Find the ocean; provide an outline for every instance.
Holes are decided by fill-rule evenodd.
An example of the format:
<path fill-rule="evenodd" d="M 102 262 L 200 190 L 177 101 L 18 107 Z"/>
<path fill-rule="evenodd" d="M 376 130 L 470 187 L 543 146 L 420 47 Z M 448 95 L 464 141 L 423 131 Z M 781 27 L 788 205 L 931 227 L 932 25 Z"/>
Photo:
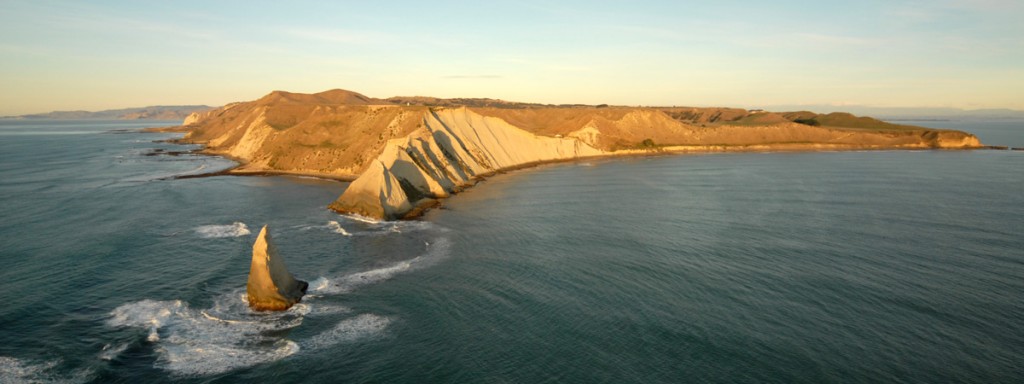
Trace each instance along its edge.
<path fill-rule="evenodd" d="M 173 178 L 225 169 L 231 161 L 181 152 L 196 148 L 163 142 L 179 134 L 138 132 L 138 128 L 176 123 L 0 120 L 0 383 L 276 382 L 701 383 L 1023 382 L 1024 367 L 1024 151 L 892 151 L 713 154 L 641 157 L 547 165 L 495 176 L 454 197 L 416 221 L 380 222 L 336 214 L 325 207 L 345 189 L 346 183 L 288 176 Z M 243 301 L 253 241 L 264 224 L 293 275 L 310 283 L 309 295 L 287 312 L 251 313 Z M 986 144 L 1024 147 L 1024 122 L 942 122 L 943 127 L 974 131 Z"/>

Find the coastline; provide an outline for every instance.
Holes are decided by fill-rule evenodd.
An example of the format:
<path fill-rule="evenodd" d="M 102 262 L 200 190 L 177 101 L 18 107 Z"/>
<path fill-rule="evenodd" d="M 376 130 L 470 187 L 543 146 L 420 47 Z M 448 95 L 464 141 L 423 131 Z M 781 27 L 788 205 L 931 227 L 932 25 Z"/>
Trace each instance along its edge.
<path fill-rule="evenodd" d="M 354 178 L 331 177 L 319 174 L 298 172 L 280 171 L 239 171 L 236 166 L 228 169 L 212 172 L 196 174 L 182 175 L 172 177 L 169 179 L 189 179 L 225 176 L 254 177 L 281 176 L 304 177 L 327 181 L 340 182 L 351 182 Z M 201 153 L 199 155 L 218 157 L 223 156 Z"/>
<path fill-rule="evenodd" d="M 772 144 L 765 144 L 734 146 L 725 145 L 717 146 L 676 146 L 647 150 L 626 150 L 600 155 L 563 159 L 537 161 L 500 169 L 477 175 L 472 177 L 472 183 L 462 186 L 451 192 L 449 196 L 424 198 L 412 203 L 413 207 L 397 220 L 417 220 L 433 209 L 443 208 L 445 200 L 467 191 L 489 178 L 513 172 L 522 171 L 549 165 L 580 163 L 597 160 L 611 160 L 627 158 L 634 158 L 712 154 L 791 153 L 840 152 L 879 151 L 948 151 L 999 150 L 1001 149 L 986 146 L 967 148 L 935 148 L 915 146 L 902 146 L 898 147 L 884 146 L 827 145 L 809 143 L 805 144 L 777 146 Z M 339 210 L 329 205 L 330 209 L 340 214 L 350 214 L 353 213 Z"/>
<path fill-rule="evenodd" d="M 963 149 L 985 148 L 976 136 L 960 131 L 896 125 L 842 113 L 820 115 L 807 112 L 771 113 L 715 108 L 573 108 L 551 107 L 528 109 L 449 107 L 418 105 L 388 105 L 348 91 L 335 90 L 314 94 L 298 94 L 276 91 L 260 99 L 190 116 L 181 126 L 151 129 L 157 132 L 186 132 L 176 143 L 202 145 L 201 154 L 223 157 L 238 164 L 232 168 L 184 177 L 292 175 L 347 182 L 344 192 L 327 206 L 336 212 L 356 214 L 383 220 L 417 218 L 444 199 L 494 175 L 545 164 L 620 157 L 710 153 Z"/>
<path fill-rule="evenodd" d="M 251 170 L 243 169 L 250 164 L 246 160 L 210 150 L 208 144 L 188 141 L 183 138 L 153 140 L 154 143 L 166 143 L 185 146 L 190 145 L 198 145 L 202 148 L 183 151 L 172 151 L 156 150 L 146 153 L 145 156 L 158 156 L 163 155 L 168 156 L 191 155 L 201 156 L 218 157 L 234 162 L 236 164 L 228 168 L 216 171 L 194 174 L 171 176 L 166 179 L 190 179 L 223 176 L 286 176 L 307 177 L 321 180 L 339 182 L 351 182 L 359 175 L 336 175 L 313 172 L 284 170 L 273 170 L 269 169 Z M 136 130 L 145 133 L 186 133 L 190 131 L 189 126 L 177 125 L 164 127 L 148 127 Z"/>
<path fill-rule="evenodd" d="M 426 197 L 411 203 L 412 207 L 396 219 L 403 220 L 414 220 L 422 217 L 431 210 L 443 207 L 444 201 L 453 196 L 461 193 L 494 176 L 549 165 L 621 158 L 669 156 L 727 153 L 788 153 L 866 151 L 919 151 L 932 150 L 953 151 L 976 150 L 1010 150 L 1019 149 L 999 146 L 955 147 L 937 147 L 920 144 L 906 145 L 870 145 L 791 142 L 789 143 L 693 145 L 670 145 L 639 149 L 624 149 L 595 155 L 527 162 L 512 166 L 500 168 L 472 176 L 471 182 L 453 189 L 448 196 L 434 197 Z M 262 169 L 245 169 L 252 165 L 244 159 L 210 150 L 207 143 L 200 143 L 180 138 L 161 141 L 182 145 L 200 145 L 203 147 L 189 152 L 197 155 L 219 157 L 235 162 L 236 166 L 213 172 L 175 176 L 170 179 L 187 179 L 226 176 L 288 176 L 305 177 L 334 182 L 350 183 L 357 179 L 360 175 L 342 175 L 305 171 Z M 161 133 L 190 131 L 182 126 L 145 128 L 146 132 Z M 335 208 L 330 202 L 326 207 L 340 214 L 353 213 Z"/>

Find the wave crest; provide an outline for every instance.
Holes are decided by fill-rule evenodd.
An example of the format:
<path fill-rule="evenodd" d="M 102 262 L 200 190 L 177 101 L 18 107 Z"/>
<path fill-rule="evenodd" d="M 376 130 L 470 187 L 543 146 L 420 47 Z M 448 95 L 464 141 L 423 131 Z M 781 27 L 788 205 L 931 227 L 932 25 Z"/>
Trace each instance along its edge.
<path fill-rule="evenodd" d="M 338 323 L 332 328 L 303 341 L 301 344 L 302 348 L 307 349 L 311 351 L 321 349 L 341 343 L 365 339 L 381 335 L 391 322 L 389 318 L 372 314 L 361 314 Z"/>
<path fill-rule="evenodd" d="M 179 375 L 192 376 L 214 374 L 279 360 L 299 352 L 298 344 L 279 335 L 301 324 L 304 311 L 308 311 L 308 306 L 297 306 L 288 311 L 271 313 L 250 312 L 244 302 L 232 294 L 218 299 L 212 308 L 204 311 L 194 310 L 180 300 L 160 301 L 146 300 L 125 304 L 113 310 L 106 324 L 116 328 L 139 328 L 147 331 L 146 340 L 154 345 L 154 349 L 157 353 L 156 367 Z"/>
<path fill-rule="evenodd" d="M 352 236 L 352 234 L 347 231 L 342 227 L 339 225 L 341 224 L 336 221 L 329 221 L 327 225 L 327 228 L 331 230 L 332 232 L 340 234 L 344 236 Z"/>
<path fill-rule="evenodd" d="M 252 234 L 251 233 L 246 224 L 241 222 L 234 222 L 233 224 L 227 225 L 206 225 L 195 228 L 195 232 L 202 238 L 217 238 L 238 237 Z"/>
<path fill-rule="evenodd" d="M 277 361 L 298 354 L 304 347 L 314 350 L 381 334 L 391 321 L 387 318 L 372 314 L 361 314 L 343 320 L 332 328 L 304 340 L 293 340 L 289 337 L 291 330 L 301 325 L 306 316 L 322 315 L 327 316 L 345 315 L 351 311 L 347 307 L 327 305 L 312 305 L 305 302 L 297 304 L 287 311 L 277 312 L 254 312 L 248 308 L 244 293 L 240 290 L 217 298 L 210 308 L 202 310 L 193 309 L 181 300 L 143 300 L 122 305 L 110 312 L 107 325 L 113 328 L 131 328 L 145 330 L 145 340 L 151 344 L 156 354 L 155 367 L 179 376 L 206 376 Z M 113 343 L 100 354 L 103 360 L 112 360 L 125 349 L 126 343 Z"/>
<path fill-rule="evenodd" d="M 312 281 L 309 286 L 309 291 L 322 294 L 335 294 L 348 293 L 359 287 L 388 280 L 399 274 L 431 265 L 449 255 L 450 241 L 445 237 L 441 237 L 425 244 L 426 252 L 409 260 L 398 262 L 379 268 L 350 274 L 334 278 L 320 277 Z"/>

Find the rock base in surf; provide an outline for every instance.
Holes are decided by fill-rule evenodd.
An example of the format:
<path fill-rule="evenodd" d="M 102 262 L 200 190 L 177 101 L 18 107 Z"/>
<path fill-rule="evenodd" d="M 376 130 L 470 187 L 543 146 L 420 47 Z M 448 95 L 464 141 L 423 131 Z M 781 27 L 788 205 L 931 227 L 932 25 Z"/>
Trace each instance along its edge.
<path fill-rule="evenodd" d="M 284 311 L 300 301 L 309 286 L 307 282 L 295 279 L 287 269 L 283 261 L 276 253 L 276 249 L 271 242 L 268 227 L 264 226 L 260 232 L 254 245 L 250 270 L 247 286 L 248 304 L 253 310 L 264 311 Z"/>

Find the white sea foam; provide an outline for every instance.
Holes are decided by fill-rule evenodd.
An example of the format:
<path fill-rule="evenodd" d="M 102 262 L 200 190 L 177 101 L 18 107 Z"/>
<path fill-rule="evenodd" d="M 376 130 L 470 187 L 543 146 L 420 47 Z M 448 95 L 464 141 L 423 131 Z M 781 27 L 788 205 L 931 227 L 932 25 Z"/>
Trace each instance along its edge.
<path fill-rule="evenodd" d="M 5 356 L 0 356 L 0 382 L 5 384 L 38 383 L 80 383 L 87 382 L 93 379 L 94 372 L 82 369 L 76 370 L 68 374 L 60 374 L 53 370 L 60 364 L 60 360 L 55 360 L 39 362 L 21 359 Z"/>
<path fill-rule="evenodd" d="M 444 233 L 446 230 L 430 222 L 424 221 L 384 221 L 376 224 L 373 231 L 362 233 L 366 235 L 386 235 L 407 233 L 411 233 L 429 230 L 437 230 Z"/>
<path fill-rule="evenodd" d="M 350 313 L 353 311 L 348 308 L 343 306 L 331 305 L 316 305 L 311 308 L 309 315 L 312 316 L 333 315 L 337 315 Z M 315 296 L 307 295 L 307 298 L 315 299 Z"/>
<path fill-rule="evenodd" d="M 346 214 L 342 216 L 350 220 L 361 222 L 369 224 L 378 224 L 383 221 L 356 214 Z"/>
<path fill-rule="evenodd" d="M 323 290 L 327 288 L 330 284 L 330 280 L 324 277 L 319 277 L 309 282 L 308 283 L 308 289 L 307 287 L 308 292 L 315 292 Z"/>
<path fill-rule="evenodd" d="M 446 229 L 438 226 L 433 223 L 428 221 L 410 220 L 389 221 L 379 220 L 355 214 L 345 214 L 340 216 L 346 221 L 357 223 L 364 231 L 353 232 L 352 234 L 358 236 L 375 236 L 392 234 L 397 233 L 406 233 L 414 231 L 420 231 L 433 229 L 437 230 L 446 231 Z"/>
<path fill-rule="evenodd" d="M 434 224 L 427 221 L 396 221 L 394 222 L 387 222 L 387 228 L 390 232 L 401 233 L 415 232 L 439 228 Z"/>
<path fill-rule="evenodd" d="M 106 325 L 120 329 L 137 329 L 139 338 L 146 340 L 156 354 L 155 367 L 169 372 L 173 375 L 189 377 L 211 375 L 281 360 L 308 350 L 312 351 L 343 343 L 366 339 L 382 335 L 391 322 L 391 318 L 369 313 L 351 315 L 352 309 L 327 302 L 320 304 L 325 295 L 350 292 L 358 287 L 387 280 L 401 273 L 427 266 L 448 255 L 450 246 L 448 238 L 438 237 L 425 244 L 426 251 L 411 259 L 379 268 L 334 278 L 321 277 L 310 282 L 309 293 L 302 302 L 283 312 L 253 312 L 248 307 L 244 290 L 239 289 L 215 298 L 212 305 L 206 309 L 194 309 L 181 300 L 145 300 L 124 304 L 111 311 Z M 306 339 L 294 340 L 289 337 L 291 330 L 301 325 L 305 316 L 349 316 L 328 329 Z M 136 341 L 115 340 L 109 343 L 98 356 L 105 360 L 114 360 Z"/>
<path fill-rule="evenodd" d="M 238 237 L 252 234 L 244 222 L 234 222 L 233 224 L 227 225 L 206 225 L 195 228 L 195 232 L 202 238 L 217 238 Z"/>
<path fill-rule="evenodd" d="M 346 236 L 352 236 L 352 234 L 348 232 L 342 227 L 340 225 L 337 221 L 329 221 L 326 227 L 336 233 Z"/>
<path fill-rule="evenodd" d="M 23 360 L 5 356 L 0 356 L 0 382 L 7 383 L 31 383 L 52 381 L 52 377 L 49 373 L 59 362 L 53 361 L 39 363 L 35 363 Z"/>
<path fill-rule="evenodd" d="M 390 279 L 397 274 L 409 270 L 416 259 L 396 263 L 389 266 L 348 275 L 336 280 L 322 291 L 325 293 L 346 293 L 351 291 L 360 286 L 371 284 Z"/>
<path fill-rule="evenodd" d="M 132 343 L 122 343 L 117 345 L 111 344 L 106 344 L 103 348 L 99 355 L 100 359 L 104 360 L 109 361 L 114 359 L 126 350 Z"/>
<path fill-rule="evenodd" d="M 166 370 L 178 375 L 189 376 L 198 376 L 222 373 L 241 368 L 277 361 L 298 352 L 299 348 L 298 344 L 292 341 L 284 339 L 273 340 L 269 345 L 231 345 L 214 343 L 180 344 L 162 344 L 156 348 L 160 356 L 154 366 Z"/>
<path fill-rule="evenodd" d="M 353 236 L 353 234 L 349 232 L 337 221 L 328 221 L 326 225 L 302 225 L 294 227 L 301 231 L 318 230 L 325 230 L 348 237 L 349 236 Z"/>
<path fill-rule="evenodd" d="M 450 248 L 450 242 L 446 237 L 441 237 L 425 244 L 426 252 L 409 260 L 398 262 L 379 268 L 350 274 L 335 278 L 320 277 L 311 283 L 308 291 L 323 294 L 335 294 L 348 293 L 361 286 L 372 284 L 388 280 L 401 273 L 420 268 L 430 265 L 447 256 Z"/>
<path fill-rule="evenodd" d="M 375 337 L 381 335 L 390 323 L 389 318 L 371 314 L 361 314 L 354 317 L 343 320 L 336 324 L 334 327 L 301 342 L 302 349 L 313 351 L 342 343 L 355 341 Z"/>
<path fill-rule="evenodd" d="M 162 301 L 146 300 L 125 304 L 113 310 L 107 322 L 109 326 L 117 328 L 138 328 L 147 331 L 146 340 L 152 343 L 157 354 L 155 366 L 177 375 L 190 376 L 214 374 L 279 360 L 299 352 L 298 344 L 286 338 L 287 331 L 300 325 L 305 314 L 309 312 L 309 305 L 297 305 L 288 311 L 259 313 L 250 311 L 243 300 L 239 300 L 240 294 L 235 293 L 219 297 L 209 310 L 194 310 L 180 300 Z"/>

